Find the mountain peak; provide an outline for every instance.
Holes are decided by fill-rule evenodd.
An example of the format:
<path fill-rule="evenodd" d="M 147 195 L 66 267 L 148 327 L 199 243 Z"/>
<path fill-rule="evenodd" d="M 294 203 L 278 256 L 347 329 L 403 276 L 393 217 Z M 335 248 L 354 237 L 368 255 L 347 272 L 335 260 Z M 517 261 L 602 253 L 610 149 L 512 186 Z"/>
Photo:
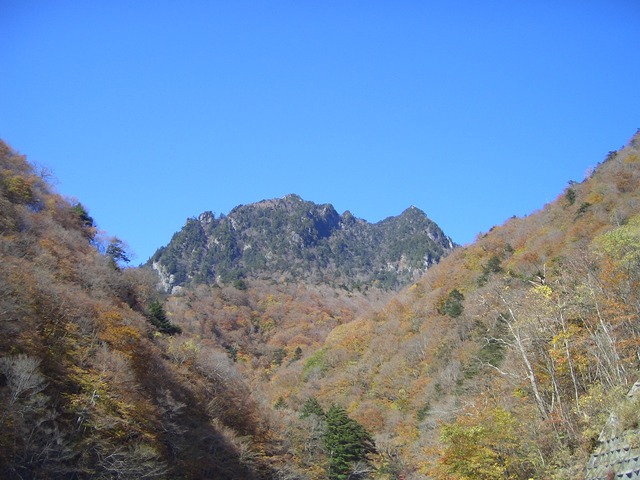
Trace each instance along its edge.
<path fill-rule="evenodd" d="M 162 276 L 164 284 L 170 287 L 191 283 L 229 282 L 248 277 L 284 279 L 288 281 L 306 280 L 316 282 L 345 285 L 355 288 L 374 286 L 395 289 L 414 281 L 432 265 L 453 248 L 454 244 L 422 211 L 414 206 L 410 207 L 397 217 L 390 217 L 375 224 L 356 218 L 348 211 L 340 216 L 331 204 L 318 204 L 303 199 L 294 193 L 282 197 L 234 207 L 227 216 L 222 215 L 217 219 L 209 212 L 199 216 L 198 227 L 188 222 L 182 230 L 176 233 L 168 245 L 158 250 L 150 261 Z"/>
<path fill-rule="evenodd" d="M 292 193 L 290 193 L 281 198 L 284 200 L 288 200 L 291 201 L 300 202 L 305 201 L 299 195 Z"/>
<path fill-rule="evenodd" d="M 428 218 L 425 212 L 413 205 L 412 205 L 406 209 L 401 213 L 400 217 L 421 217 Z"/>

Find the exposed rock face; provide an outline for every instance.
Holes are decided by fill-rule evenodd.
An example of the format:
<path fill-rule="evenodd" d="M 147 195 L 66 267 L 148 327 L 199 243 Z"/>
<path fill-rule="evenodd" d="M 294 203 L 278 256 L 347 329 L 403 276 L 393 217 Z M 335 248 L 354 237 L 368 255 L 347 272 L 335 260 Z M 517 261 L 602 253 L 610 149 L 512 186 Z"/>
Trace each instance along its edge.
<path fill-rule="evenodd" d="M 222 215 L 218 218 L 211 212 L 205 212 L 197 218 L 188 219 L 182 230 L 176 233 L 169 244 L 156 252 L 149 263 L 159 272 L 166 290 L 188 283 L 232 282 L 244 277 L 277 278 L 292 281 L 301 279 L 356 288 L 375 286 L 386 288 L 398 288 L 413 281 L 456 246 L 420 209 L 412 206 L 400 215 L 373 224 L 357 218 L 347 211 L 341 215 L 329 204 L 320 205 L 306 201 L 296 195 L 288 195 L 282 198 L 263 201 L 234 208 L 227 216 Z"/>

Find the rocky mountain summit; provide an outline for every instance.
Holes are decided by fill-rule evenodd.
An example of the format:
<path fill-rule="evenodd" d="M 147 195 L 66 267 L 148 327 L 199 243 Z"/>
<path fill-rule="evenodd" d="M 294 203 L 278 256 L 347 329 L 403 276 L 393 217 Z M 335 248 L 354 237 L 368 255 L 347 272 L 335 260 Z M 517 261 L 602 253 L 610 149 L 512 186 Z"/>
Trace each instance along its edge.
<path fill-rule="evenodd" d="M 189 218 L 181 230 L 175 234 L 168 245 L 158 250 L 148 262 L 159 272 L 166 290 L 193 283 L 234 283 L 241 287 L 245 278 L 267 278 L 282 281 L 296 281 L 301 280 L 359 289 L 371 286 L 388 289 L 399 288 L 415 280 L 455 247 L 453 241 L 419 209 L 412 206 L 399 215 L 374 223 L 357 218 L 348 211 L 340 215 L 331 204 L 319 205 L 292 194 L 284 197 L 236 207 L 227 215 L 216 216 L 211 212 L 205 212 L 196 218 Z"/>

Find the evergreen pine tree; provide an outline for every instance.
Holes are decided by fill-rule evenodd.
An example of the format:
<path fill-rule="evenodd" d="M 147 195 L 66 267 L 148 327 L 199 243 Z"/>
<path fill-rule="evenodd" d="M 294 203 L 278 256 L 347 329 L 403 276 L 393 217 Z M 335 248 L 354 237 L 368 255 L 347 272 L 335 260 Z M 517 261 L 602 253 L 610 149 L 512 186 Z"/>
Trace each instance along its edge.
<path fill-rule="evenodd" d="M 125 250 L 124 244 L 119 238 L 114 238 L 107 247 L 105 253 L 111 260 L 112 265 L 116 270 L 120 269 L 120 264 L 122 263 L 126 264 L 130 262 L 130 259 L 127 254 Z"/>
<path fill-rule="evenodd" d="M 306 418 L 311 415 L 315 415 L 320 418 L 324 418 L 325 413 L 318 401 L 315 397 L 309 397 L 303 405 L 300 414 L 300 418 Z"/>
<path fill-rule="evenodd" d="M 462 313 L 464 309 L 462 302 L 464 299 L 464 295 L 457 289 L 452 289 L 449 293 L 446 299 L 443 300 L 442 304 L 437 307 L 438 313 L 454 318 L 459 317 Z"/>
<path fill-rule="evenodd" d="M 300 346 L 299 346 L 295 349 L 291 362 L 299 360 L 302 356 L 302 350 Z"/>
<path fill-rule="evenodd" d="M 151 323 L 162 333 L 170 335 L 183 332 L 180 327 L 171 323 L 167 318 L 163 307 L 161 303 L 157 301 L 150 302 L 148 309 L 148 317 Z"/>
<path fill-rule="evenodd" d="M 324 437 L 324 442 L 329 458 L 329 478 L 333 480 L 343 480 L 355 478 L 352 474 L 354 465 L 358 462 L 367 463 L 367 454 L 375 452 L 375 445 L 370 435 L 363 426 L 349 417 L 344 409 L 333 404 L 326 413 L 326 429 Z"/>
<path fill-rule="evenodd" d="M 285 397 L 280 396 L 277 400 L 274 405 L 274 409 L 278 410 L 283 409 L 287 407 L 287 404 L 284 398 Z"/>

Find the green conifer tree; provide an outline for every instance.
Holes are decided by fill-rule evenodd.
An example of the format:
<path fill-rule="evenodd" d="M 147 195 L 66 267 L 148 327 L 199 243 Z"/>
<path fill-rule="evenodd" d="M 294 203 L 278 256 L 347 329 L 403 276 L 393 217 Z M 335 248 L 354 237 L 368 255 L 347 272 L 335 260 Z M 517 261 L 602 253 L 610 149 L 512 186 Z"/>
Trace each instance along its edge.
<path fill-rule="evenodd" d="M 376 452 L 374 441 L 362 425 L 349 417 L 344 409 L 333 404 L 326 413 L 326 429 L 324 437 L 324 442 L 329 458 L 329 478 L 333 480 L 343 480 L 357 478 L 354 474 L 354 467 L 358 462 L 367 463 L 367 454 Z"/>
<path fill-rule="evenodd" d="M 167 318 L 163 307 L 161 303 L 157 301 L 150 302 L 148 309 L 148 317 L 150 322 L 162 333 L 170 335 L 183 332 L 180 327 L 171 323 Z"/>
<path fill-rule="evenodd" d="M 302 407 L 300 414 L 300 418 L 306 418 L 311 415 L 315 415 L 320 418 L 324 418 L 325 414 L 324 410 L 315 397 L 309 397 L 305 402 Z"/>

